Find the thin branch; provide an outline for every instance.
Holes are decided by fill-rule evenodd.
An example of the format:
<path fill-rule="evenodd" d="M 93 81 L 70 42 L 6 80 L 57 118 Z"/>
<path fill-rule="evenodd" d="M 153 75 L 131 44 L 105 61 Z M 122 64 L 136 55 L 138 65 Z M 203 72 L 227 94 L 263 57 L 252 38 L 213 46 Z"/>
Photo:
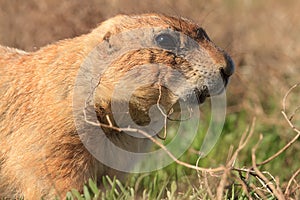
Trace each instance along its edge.
<path fill-rule="evenodd" d="M 300 86 L 300 83 L 296 83 L 298 84 L 293 85 L 287 92 L 284 97 L 282 102 L 283 108 L 283 112 L 286 112 L 286 102 L 287 98 L 292 91 L 293 90 L 297 87 Z"/>
<path fill-rule="evenodd" d="M 294 131 L 298 134 L 291 140 L 282 148 L 276 153 L 267 159 L 262 162 L 257 164 L 257 166 L 260 166 L 265 164 L 271 161 L 276 158 L 285 151 L 297 141 L 300 136 L 300 132 L 292 123 L 288 118 L 285 112 L 283 110 L 282 113 L 284 117 L 288 123 L 289 125 L 292 129 Z"/>
<path fill-rule="evenodd" d="M 253 192 L 254 196 L 258 199 L 268 199 L 265 193 L 266 193 L 265 188 L 263 187 L 259 187 L 256 185 L 252 183 L 251 182 L 250 186 Z M 273 194 L 272 197 L 274 196 Z"/>
<path fill-rule="evenodd" d="M 149 139 L 154 143 L 164 150 L 169 156 L 172 160 L 178 164 L 186 167 L 189 168 L 201 171 L 211 172 L 209 173 L 219 172 L 224 170 L 224 167 L 212 168 L 204 168 L 198 167 L 194 165 L 192 165 L 188 163 L 178 160 L 166 147 L 157 140 L 150 135 L 144 131 L 137 129 L 131 128 L 127 127 L 129 128 L 117 128 L 118 131 L 123 131 L 134 132 L 139 133 L 143 135 Z"/>
<path fill-rule="evenodd" d="M 233 155 L 234 146 L 232 145 L 231 144 L 228 151 L 227 160 L 226 158 L 226 163 L 230 163 L 229 162 L 231 159 Z M 233 164 L 233 166 L 235 162 L 234 160 Z"/>
<path fill-rule="evenodd" d="M 215 198 L 210 187 L 208 182 L 207 173 L 206 172 L 202 173 L 204 174 L 204 181 L 205 187 L 207 190 L 208 196 L 209 194 L 210 199 L 215 199 Z"/>
<path fill-rule="evenodd" d="M 240 151 L 243 149 L 252 137 L 253 135 L 256 122 L 256 118 L 253 118 L 250 128 L 248 126 L 247 128 L 244 133 L 243 133 L 239 143 L 238 147 L 231 158 L 228 162 L 231 166 L 232 168 L 234 164 Z"/>
<path fill-rule="evenodd" d="M 216 199 L 218 200 L 222 200 L 223 198 L 223 197 L 225 186 L 227 182 L 228 175 L 230 171 L 230 168 L 226 168 L 225 167 L 224 172 L 220 181 L 219 185 L 217 189 L 217 195 Z"/>
<path fill-rule="evenodd" d="M 290 194 L 293 194 L 297 192 L 298 191 L 299 192 L 298 195 L 300 192 L 300 186 L 296 186 L 293 190 L 292 188 L 292 192 L 291 190 Z M 296 195 L 297 195 L 297 194 L 296 193 Z"/>
<path fill-rule="evenodd" d="M 255 185 L 251 183 L 250 186 L 251 188 L 254 192 L 254 196 L 258 199 L 268 199 L 264 193 L 265 192 L 261 191 L 261 189 Z"/>
<path fill-rule="evenodd" d="M 113 125 L 108 115 L 106 115 L 106 118 L 109 124 L 109 126 L 113 126 Z"/>
<path fill-rule="evenodd" d="M 300 111 L 300 106 L 298 106 L 293 112 L 289 118 L 289 121 L 292 121 L 297 112 Z"/>
<path fill-rule="evenodd" d="M 158 99 L 156 103 L 157 107 L 161 113 L 164 117 L 164 135 L 162 137 L 158 134 L 157 133 L 157 137 L 163 140 L 165 140 L 167 136 L 167 123 L 168 115 L 164 113 L 164 112 L 160 106 L 160 104 L 159 104 L 161 99 L 162 93 L 161 89 L 161 85 L 157 85 L 159 86 L 159 95 Z"/>
<path fill-rule="evenodd" d="M 262 140 L 262 135 L 260 135 L 260 139 L 258 143 L 252 148 L 252 166 L 258 177 L 263 180 L 264 183 L 268 183 L 269 181 L 264 175 L 258 168 L 256 162 L 256 155 L 255 157 L 256 150 L 261 142 Z M 272 184 L 267 184 L 266 187 L 269 186 L 272 191 L 272 192 L 276 197 L 279 200 L 284 200 L 285 198 L 283 194 L 279 188 L 278 189 Z"/>
<path fill-rule="evenodd" d="M 294 179 L 295 181 L 295 179 L 300 173 L 300 169 L 298 169 L 292 176 L 289 181 L 284 194 L 285 194 L 287 197 L 289 193 L 289 189 L 293 181 Z"/>
<path fill-rule="evenodd" d="M 217 199 L 220 200 L 223 198 L 224 188 L 225 190 L 225 184 L 227 183 L 227 179 L 229 174 L 233 167 L 239 153 L 246 145 L 248 143 L 254 132 L 255 122 L 256 124 L 256 118 L 253 118 L 253 120 L 250 129 L 248 126 L 245 132 L 243 134 L 240 140 L 238 147 L 233 154 L 232 156 L 232 150 L 233 149 L 229 150 L 228 156 L 229 158 L 231 154 L 231 159 L 227 158 L 228 161 L 225 168 L 224 167 L 224 172 L 220 181 L 219 185 L 217 189 Z"/>
<path fill-rule="evenodd" d="M 246 194 L 249 200 L 252 200 L 252 198 L 249 192 L 249 187 L 244 177 L 243 177 L 241 172 L 238 172 L 239 175 L 237 177 L 238 182 L 242 185 L 242 188 L 243 190 Z"/>
<path fill-rule="evenodd" d="M 292 91 L 294 89 L 299 86 L 300 86 L 300 83 L 297 83 L 288 90 L 283 99 L 282 104 L 283 109 L 281 112 L 287 122 L 294 132 L 298 133 L 297 134 L 293 139 L 288 142 L 288 144 L 287 144 L 276 153 L 267 159 L 262 162 L 257 164 L 257 166 L 260 166 L 265 164 L 271 161 L 276 158 L 285 151 L 297 141 L 300 136 L 300 131 L 293 125 L 292 121 L 291 121 L 294 116 L 294 113 L 296 113 L 299 107 L 295 110 L 291 117 L 288 117 L 286 113 L 286 104 L 287 98 Z"/>

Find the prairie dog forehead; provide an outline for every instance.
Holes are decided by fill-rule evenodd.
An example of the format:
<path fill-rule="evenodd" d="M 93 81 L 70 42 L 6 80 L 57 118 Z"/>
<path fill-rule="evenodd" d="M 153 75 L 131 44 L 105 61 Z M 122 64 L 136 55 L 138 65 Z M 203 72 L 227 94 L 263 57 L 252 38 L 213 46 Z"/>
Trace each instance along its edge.
<path fill-rule="evenodd" d="M 200 27 L 195 23 L 187 19 L 183 18 L 167 16 L 162 14 L 156 14 L 148 13 L 150 14 L 132 15 L 118 15 L 108 20 L 103 22 L 100 27 L 95 30 L 97 32 L 109 32 L 110 35 L 114 35 L 124 31 L 129 31 L 134 29 L 145 28 L 158 27 L 167 29 L 171 29 L 176 31 L 181 32 L 193 38 L 196 37 L 196 30 Z"/>

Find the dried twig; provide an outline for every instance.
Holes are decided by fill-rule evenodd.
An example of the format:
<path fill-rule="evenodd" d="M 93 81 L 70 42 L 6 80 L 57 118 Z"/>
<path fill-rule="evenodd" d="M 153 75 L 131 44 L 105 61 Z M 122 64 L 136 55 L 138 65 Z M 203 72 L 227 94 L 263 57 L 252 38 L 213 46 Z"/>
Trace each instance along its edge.
<path fill-rule="evenodd" d="M 267 163 L 278 157 L 278 156 L 284 152 L 289 148 L 297 141 L 300 136 L 300 131 L 295 127 L 294 126 L 288 118 L 285 112 L 282 111 L 282 113 L 284 117 L 285 118 L 292 129 L 293 130 L 298 134 L 291 140 L 282 148 L 276 153 L 267 159 L 262 162 L 257 164 L 257 166 L 265 165 Z"/>
<path fill-rule="evenodd" d="M 227 182 L 227 179 L 230 172 L 230 168 L 226 167 L 224 170 L 224 172 L 221 178 L 219 185 L 217 189 L 217 194 L 216 199 L 218 200 L 222 200 L 224 192 L 225 186 Z"/>
<path fill-rule="evenodd" d="M 229 175 L 234 166 L 236 160 L 239 153 L 246 145 L 252 136 L 254 132 L 255 122 L 256 124 L 256 118 L 254 118 L 252 122 L 251 127 L 247 127 L 246 131 L 244 132 L 240 140 L 238 147 L 232 155 L 232 150 L 229 150 L 229 152 L 227 160 L 228 160 L 225 169 L 224 167 L 224 172 L 221 178 L 219 185 L 217 189 L 217 198 L 215 199 L 221 200 L 223 196 L 226 182 Z"/>
<path fill-rule="evenodd" d="M 296 87 L 300 86 L 300 83 L 296 83 L 298 84 L 293 85 L 287 92 L 284 97 L 282 103 L 283 108 L 283 112 L 286 112 L 286 106 L 287 98 L 290 94 Z"/>
<path fill-rule="evenodd" d="M 143 135 L 149 139 L 154 143 L 164 150 L 169 156 L 172 160 L 178 164 L 186 167 L 189 168 L 201 171 L 206 171 L 204 172 L 212 173 L 224 171 L 224 167 L 212 168 L 203 168 L 178 160 L 164 145 L 150 135 L 144 131 L 141 130 L 128 127 L 129 128 L 118 128 L 114 130 L 122 131 L 127 132 L 125 131 L 131 132 L 135 132 Z M 112 128 L 111 126 L 110 128 Z"/>
<path fill-rule="evenodd" d="M 162 93 L 161 88 L 162 90 L 161 85 L 157 85 L 159 86 L 159 96 L 156 104 L 157 106 L 157 107 L 161 113 L 164 117 L 164 134 L 165 135 L 161 136 L 158 134 L 157 133 L 157 137 L 163 140 L 165 140 L 167 136 L 167 123 L 168 115 L 164 113 L 164 112 L 160 106 L 160 104 L 159 104 L 161 99 Z"/>
<path fill-rule="evenodd" d="M 208 182 L 207 173 L 205 172 L 203 172 L 204 176 L 204 181 L 205 187 L 210 198 L 211 199 L 215 199 L 215 198 L 210 187 Z"/>
<path fill-rule="evenodd" d="M 113 126 L 113 125 L 108 115 L 106 115 L 106 118 L 108 122 L 109 126 Z"/>
<path fill-rule="evenodd" d="M 282 192 L 278 187 L 276 188 L 272 183 L 268 185 L 269 181 L 265 176 L 258 168 L 256 162 L 256 155 L 255 157 L 256 150 L 258 147 L 262 139 L 262 135 L 261 134 L 259 142 L 252 148 L 252 166 L 258 177 L 264 182 L 261 183 L 265 184 L 266 189 L 268 187 L 269 187 L 274 195 L 275 195 L 277 199 L 282 200 L 286 199 L 285 198 Z"/>
<path fill-rule="evenodd" d="M 253 118 L 252 123 L 250 127 L 247 127 L 247 128 L 244 133 L 243 133 L 239 143 L 238 147 L 234 153 L 231 158 L 228 162 L 231 166 L 232 167 L 233 167 L 239 153 L 246 145 L 249 141 L 252 136 L 253 136 L 255 124 L 256 124 L 256 118 Z"/>
<path fill-rule="evenodd" d="M 287 122 L 292 129 L 293 131 L 297 133 L 297 135 L 291 140 L 282 148 L 276 153 L 267 159 L 262 162 L 257 164 L 257 166 L 260 166 L 265 164 L 271 161 L 276 158 L 281 154 L 287 150 L 289 148 L 297 141 L 300 136 L 300 132 L 293 124 L 291 120 L 296 112 L 297 111 L 294 111 L 292 116 L 290 117 L 287 116 L 286 111 L 286 104 L 287 98 L 292 91 L 294 89 L 300 85 L 300 83 L 298 83 L 291 87 L 285 95 L 283 99 L 282 105 L 283 109 L 281 112 Z"/>
<path fill-rule="evenodd" d="M 300 106 L 298 106 L 293 112 L 290 117 L 289 120 L 292 121 L 297 112 L 300 111 Z"/>
<path fill-rule="evenodd" d="M 246 193 L 248 199 L 251 200 L 252 200 L 252 198 L 249 192 L 249 188 L 250 189 L 244 177 L 243 177 L 241 172 L 238 172 L 238 175 L 236 176 L 237 178 L 237 180 L 242 186 L 243 191 Z"/>
<path fill-rule="evenodd" d="M 300 169 L 298 169 L 291 177 L 289 181 L 284 194 L 287 196 L 289 196 L 290 191 L 290 187 L 292 184 L 292 183 L 295 179 L 300 173 Z"/>
<path fill-rule="evenodd" d="M 268 199 L 266 195 L 265 196 L 264 191 L 261 190 L 261 188 L 256 186 L 256 185 L 251 183 L 250 186 L 254 193 L 253 193 L 256 198 L 259 199 Z"/>

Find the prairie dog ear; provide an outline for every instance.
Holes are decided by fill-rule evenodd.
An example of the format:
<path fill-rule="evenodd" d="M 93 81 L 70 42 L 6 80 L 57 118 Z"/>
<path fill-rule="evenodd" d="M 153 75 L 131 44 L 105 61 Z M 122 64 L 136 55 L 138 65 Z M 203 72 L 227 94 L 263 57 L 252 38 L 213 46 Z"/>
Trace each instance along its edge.
<path fill-rule="evenodd" d="M 111 36 L 111 32 L 107 32 L 104 36 L 103 39 L 104 41 L 109 42 L 109 40 Z"/>

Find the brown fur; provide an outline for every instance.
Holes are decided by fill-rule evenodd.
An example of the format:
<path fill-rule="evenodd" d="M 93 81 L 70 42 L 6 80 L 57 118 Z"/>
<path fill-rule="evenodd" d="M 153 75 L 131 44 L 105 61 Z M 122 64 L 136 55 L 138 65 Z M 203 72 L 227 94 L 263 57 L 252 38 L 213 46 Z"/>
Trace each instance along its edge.
<path fill-rule="evenodd" d="M 56 195 L 64 197 L 65 193 L 72 188 L 80 190 L 88 178 L 96 178 L 111 172 L 108 168 L 96 161 L 84 147 L 76 132 L 72 111 L 72 99 L 74 84 L 79 68 L 86 57 L 99 43 L 113 35 L 123 31 L 144 27 L 153 27 L 170 28 L 182 32 L 198 41 L 206 50 L 206 54 L 211 63 L 212 70 L 219 70 L 220 66 L 227 66 L 230 58 L 209 40 L 197 37 L 196 31 L 199 27 L 190 21 L 156 14 L 146 14 L 137 16 L 130 16 L 120 15 L 104 22 L 90 33 L 73 39 L 67 39 L 45 47 L 35 52 L 29 53 L 0 46 L 0 91 L 1 95 L 0 106 L 0 197 L 16 198 L 20 196 L 30 199 L 50 198 Z M 131 52 L 131 56 L 127 54 L 111 66 L 103 77 L 102 83 L 97 89 L 96 102 L 96 109 L 100 107 L 104 108 L 104 113 L 98 112 L 99 120 L 105 121 L 104 114 L 110 114 L 110 102 L 111 90 L 118 78 L 122 76 L 121 71 L 125 71 L 137 65 L 149 62 L 149 55 L 156 54 L 155 62 L 164 64 L 182 70 L 186 76 L 191 76 L 188 67 L 188 63 L 164 52 L 156 50 L 144 50 L 144 52 Z M 143 107 L 147 109 L 157 101 L 157 89 L 149 87 L 137 91 L 131 105 L 132 114 L 137 123 L 143 124 L 147 122 L 148 116 L 139 111 Z M 166 106 L 174 104 L 177 99 L 173 96 L 164 92 L 165 96 L 162 100 L 162 104 Z M 124 137 L 123 139 L 130 143 L 135 143 L 134 139 Z M 111 130 L 107 130 L 113 139 L 115 132 Z M 145 95 L 149 101 L 143 101 L 140 97 Z M 131 60 L 131 66 L 127 61 Z"/>

